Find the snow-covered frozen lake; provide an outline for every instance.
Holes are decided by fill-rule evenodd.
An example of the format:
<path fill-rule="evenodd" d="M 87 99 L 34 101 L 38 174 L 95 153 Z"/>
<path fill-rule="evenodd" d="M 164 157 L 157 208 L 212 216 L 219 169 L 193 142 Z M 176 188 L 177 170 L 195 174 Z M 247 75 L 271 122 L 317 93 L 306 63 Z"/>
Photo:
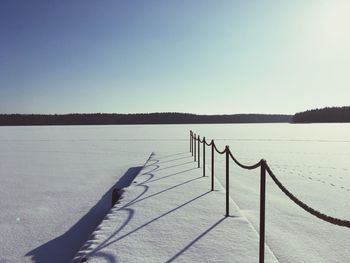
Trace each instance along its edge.
<path fill-rule="evenodd" d="M 350 221 L 350 124 L 260 124 L 254 125 L 219 125 L 196 127 L 195 131 L 210 138 L 217 138 L 216 142 L 222 150 L 225 145 L 229 145 L 231 150 L 238 160 L 246 164 L 254 164 L 262 158 L 266 159 L 273 171 L 282 183 L 294 194 L 300 199 L 317 210 L 331 216 Z M 266 241 L 280 262 L 350 262 L 350 252 L 348 245 L 350 238 L 350 229 L 332 225 L 310 215 L 296 205 L 278 189 L 271 178 L 267 177 L 266 230 Z M 259 170 L 251 171 L 243 170 L 230 162 L 230 195 L 245 215 L 253 224 L 257 231 L 259 230 Z M 216 174 L 224 186 L 225 162 L 224 155 L 216 159 Z M 209 157 L 206 163 L 211 163 Z"/>
<path fill-rule="evenodd" d="M 0 127 L 0 262 L 68 262 L 100 221 L 110 205 L 110 189 L 129 168 L 142 166 L 151 153 L 159 151 L 173 153 L 189 151 L 189 133 L 190 129 L 209 139 L 215 139 L 218 146 L 230 145 L 231 150 L 238 159 L 247 164 L 254 163 L 262 158 L 266 159 L 278 178 L 299 198 L 318 210 L 332 216 L 350 220 L 350 124 L 219 124 L 217 125 L 145 125 L 123 126 L 68 126 Z M 348 262 L 350 258 L 348 243 L 350 239 L 350 229 L 331 225 L 308 214 L 294 204 L 268 178 L 267 183 L 266 242 L 281 262 Z M 259 171 L 247 171 L 236 168 L 231 162 L 231 196 L 258 231 L 259 201 Z M 221 182 L 224 183 L 224 156 L 217 156 L 216 174 Z M 207 166 L 209 163 L 210 151 L 207 151 Z"/>

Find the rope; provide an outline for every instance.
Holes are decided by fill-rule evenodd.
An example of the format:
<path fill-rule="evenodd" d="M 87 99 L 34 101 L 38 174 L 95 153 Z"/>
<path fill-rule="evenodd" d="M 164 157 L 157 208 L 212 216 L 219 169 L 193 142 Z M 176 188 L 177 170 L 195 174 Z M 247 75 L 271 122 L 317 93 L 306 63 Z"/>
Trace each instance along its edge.
<path fill-rule="evenodd" d="M 208 146 L 210 146 L 214 143 L 212 141 L 209 143 L 208 144 L 205 140 L 205 144 Z"/>
<path fill-rule="evenodd" d="M 304 203 L 295 196 L 284 187 L 283 185 L 277 178 L 273 173 L 269 166 L 267 165 L 266 164 L 266 169 L 269 174 L 273 180 L 280 189 L 283 192 L 294 202 L 299 206 L 306 211 L 322 220 L 336 225 L 350 228 L 350 221 L 346 220 L 344 220 L 332 217 L 322 213 L 310 207 L 306 204 Z"/>
<path fill-rule="evenodd" d="M 203 138 L 203 144 L 204 142 L 207 146 L 211 146 L 212 144 L 212 142 L 208 143 L 205 138 L 204 136 Z"/>
<path fill-rule="evenodd" d="M 242 168 L 250 170 L 255 169 L 261 166 L 261 161 L 260 161 L 257 163 L 253 165 L 245 165 L 239 162 L 232 154 L 230 150 L 229 149 L 229 154 L 234 162 L 239 166 Z"/>
<path fill-rule="evenodd" d="M 226 152 L 226 148 L 222 151 L 219 150 L 216 146 L 214 142 L 213 141 L 214 150 L 215 148 L 216 152 L 220 154 L 224 154 Z"/>
<path fill-rule="evenodd" d="M 350 228 L 350 221 L 337 218 L 329 216 L 323 213 L 312 208 L 300 200 L 287 189 L 277 178 L 272 171 L 270 167 L 266 163 L 266 171 L 268 172 L 272 179 L 283 193 L 287 195 L 292 201 L 307 212 L 317 217 L 322 220 L 336 225 L 345 227 Z M 242 168 L 251 170 L 260 167 L 262 164 L 262 160 L 253 165 L 245 165 L 240 163 L 232 154 L 230 150 L 226 147 L 222 152 L 218 149 L 213 140 L 209 143 L 207 143 L 204 137 L 203 140 L 200 140 L 199 135 L 197 139 L 191 132 L 191 137 L 195 140 L 201 142 L 199 143 L 204 143 L 209 146 L 212 144 L 217 153 L 222 154 L 226 153 L 227 150 L 232 159 L 236 164 Z"/>

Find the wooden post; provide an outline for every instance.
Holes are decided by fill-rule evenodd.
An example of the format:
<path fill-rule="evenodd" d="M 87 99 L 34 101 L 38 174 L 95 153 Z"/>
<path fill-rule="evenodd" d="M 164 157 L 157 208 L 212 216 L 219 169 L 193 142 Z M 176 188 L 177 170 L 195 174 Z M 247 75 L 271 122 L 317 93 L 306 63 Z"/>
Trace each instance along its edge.
<path fill-rule="evenodd" d="M 225 149 L 226 159 L 226 217 L 230 216 L 229 215 L 229 146 L 226 145 Z"/>
<path fill-rule="evenodd" d="M 214 191 L 214 140 L 212 140 L 211 143 L 212 148 L 211 149 L 211 191 Z"/>
<path fill-rule="evenodd" d="M 196 161 L 196 135 L 194 132 L 194 140 L 193 138 L 194 142 L 194 161 Z"/>
<path fill-rule="evenodd" d="M 260 196 L 260 225 L 259 229 L 260 233 L 259 248 L 259 263 L 264 263 L 265 233 L 265 210 L 266 190 L 266 162 L 265 160 L 261 160 L 261 169 Z"/>
<path fill-rule="evenodd" d="M 112 208 L 119 199 L 120 197 L 120 195 L 117 189 L 115 187 L 112 192 L 112 195 L 111 206 Z"/>
<path fill-rule="evenodd" d="M 205 137 L 203 137 L 203 177 L 205 177 L 205 148 L 206 144 Z"/>
<path fill-rule="evenodd" d="M 191 136 L 192 134 L 191 139 L 191 143 L 192 153 L 192 157 L 193 155 L 193 151 L 194 153 L 193 148 L 193 131 L 192 133 Z"/>
<path fill-rule="evenodd" d="M 198 148 L 197 146 L 198 150 L 198 157 L 197 155 L 198 161 L 198 168 L 200 168 L 200 137 L 198 134 Z"/>
<path fill-rule="evenodd" d="M 192 154 L 193 156 L 192 147 L 192 130 L 190 130 L 190 151 Z"/>

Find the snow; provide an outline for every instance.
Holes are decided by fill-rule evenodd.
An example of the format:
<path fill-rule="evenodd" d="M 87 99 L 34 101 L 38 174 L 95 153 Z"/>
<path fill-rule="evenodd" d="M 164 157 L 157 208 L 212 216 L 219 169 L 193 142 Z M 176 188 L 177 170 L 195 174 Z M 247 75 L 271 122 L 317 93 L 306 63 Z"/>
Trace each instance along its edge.
<path fill-rule="evenodd" d="M 91 262 L 183 262 L 258 262 L 258 235 L 246 218 L 242 216 L 234 202 L 230 199 L 231 205 L 230 217 L 225 217 L 225 191 L 217 180 L 215 191 L 210 191 L 210 177 L 202 177 L 202 169 L 198 168 L 190 153 L 161 153 L 152 154 L 141 173 L 135 179 L 131 185 L 125 189 L 122 200 L 114 206 L 83 247 L 76 257 L 74 262 L 80 262 L 84 259 Z M 277 262 L 270 250 L 266 248 L 266 262 Z"/>
<path fill-rule="evenodd" d="M 76 253 L 104 218 L 110 207 L 111 189 L 132 167 L 142 166 L 153 151 L 157 157 L 189 151 L 189 129 L 214 140 L 221 149 L 227 144 L 240 161 L 250 164 L 264 158 L 281 181 L 292 193 L 314 208 L 328 215 L 350 220 L 350 186 L 350 124 L 322 124 L 300 125 L 278 124 L 223 124 L 219 125 L 145 125 L 123 126 L 61 126 L 39 127 L 0 127 L 0 245 L 0 262 L 68 262 Z M 349 229 L 332 225 L 310 215 L 290 201 L 268 177 L 267 184 L 266 225 L 266 243 L 280 262 L 349 262 L 350 250 L 346 247 L 350 236 Z M 230 162 L 231 197 L 238 206 L 242 218 L 246 218 L 257 232 L 259 227 L 259 171 L 243 171 Z M 215 170 L 218 181 L 224 186 L 224 157 L 216 155 L 216 165 Z M 179 260 L 205 239 L 201 238 L 177 259 Z M 207 150 L 207 175 L 210 174 L 210 151 Z M 198 225 L 202 228 L 193 227 L 199 236 L 205 225 Z M 195 176 L 196 170 L 188 171 L 188 176 Z M 217 229 L 226 224 L 225 220 L 213 229 Z M 210 230 L 207 236 L 214 232 Z"/>
<path fill-rule="evenodd" d="M 312 207 L 328 215 L 342 219 L 350 220 L 350 212 L 349 208 L 350 200 L 350 124 L 315 124 L 309 125 L 267 124 L 265 125 L 245 125 L 218 127 L 198 127 L 196 132 L 208 136 L 222 136 L 217 142 L 221 150 L 227 143 L 235 156 L 244 163 L 249 164 L 255 163 L 262 158 L 266 159 L 275 174 L 286 187 L 301 200 Z M 333 225 L 323 221 L 309 214 L 300 208 L 281 192 L 268 175 L 267 179 L 266 222 L 266 242 L 280 262 L 350 262 L 350 251 L 347 244 L 350 239 L 350 229 Z M 230 194 L 240 208 L 243 214 L 253 225 L 255 229 L 259 230 L 259 170 L 251 171 L 242 170 L 231 162 L 230 171 L 231 183 Z M 216 175 L 224 186 L 224 177 L 225 161 L 224 156 L 216 156 Z"/>
<path fill-rule="evenodd" d="M 107 136 L 103 127 L 0 127 L 0 232 L 0 262 L 69 262 L 110 208 L 110 190 L 117 180 L 131 167 L 144 164 L 151 151 L 146 146 L 140 149 L 138 143 L 108 140 L 113 138 Z M 114 130 L 110 129 L 108 133 L 113 134 Z M 120 130 L 128 130 L 127 126 Z"/>

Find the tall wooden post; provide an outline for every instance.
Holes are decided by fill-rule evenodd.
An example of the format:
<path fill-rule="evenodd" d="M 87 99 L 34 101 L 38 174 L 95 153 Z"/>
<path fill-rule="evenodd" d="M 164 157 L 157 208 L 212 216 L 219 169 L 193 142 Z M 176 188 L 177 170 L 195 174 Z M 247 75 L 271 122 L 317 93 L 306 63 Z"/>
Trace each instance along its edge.
<path fill-rule="evenodd" d="M 193 156 L 192 147 L 192 130 L 190 130 L 190 151 L 192 154 Z"/>
<path fill-rule="evenodd" d="M 226 217 L 229 216 L 229 146 L 226 145 L 225 149 L 226 159 Z"/>
<path fill-rule="evenodd" d="M 260 225 L 259 230 L 260 230 L 259 251 L 259 263 L 264 263 L 264 258 L 265 238 L 265 210 L 266 190 L 266 162 L 265 160 L 261 160 L 261 169 L 260 196 Z"/>
<path fill-rule="evenodd" d="M 211 191 L 214 191 L 214 142 L 212 139 L 211 144 Z"/>
<path fill-rule="evenodd" d="M 200 137 L 198 134 L 198 148 L 197 146 L 198 150 L 198 155 L 197 157 L 198 161 L 198 168 L 200 168 Z"/>
<path fill-rule="evenodd" d="M 206 144 L 205 137 L 203 137 L 203 177 L 205 177 L 205 148 Z"/>
<path fill-rule="evenodd" d="M 196 135 L 194 132 L 194 139 L 193 137 L 194 143 L 194 161 L 196 161 L 196 153 L 197 155 L 196 150 Z"/>

